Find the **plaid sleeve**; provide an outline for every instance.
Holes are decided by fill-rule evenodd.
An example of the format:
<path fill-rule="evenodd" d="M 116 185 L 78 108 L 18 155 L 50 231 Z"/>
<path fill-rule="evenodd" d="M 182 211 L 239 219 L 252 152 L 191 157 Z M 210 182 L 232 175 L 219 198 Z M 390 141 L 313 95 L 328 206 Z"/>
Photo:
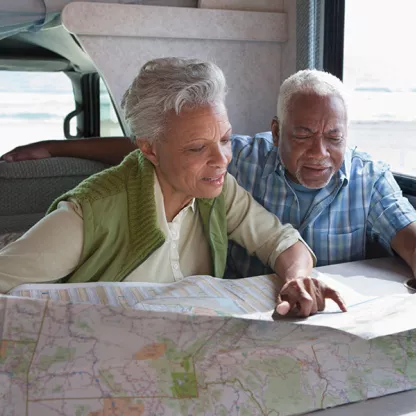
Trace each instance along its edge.
<path fill-rule="evenodd" d="M 407 198 L 404 197 L 400 188 L 390 171 L 386 170 L 375 183 L 370 206 L 367 227 L 367 234 L 373 239 L 377 240 L 387 249 L 391 252 L 390 242 L 396 233 L 411 223 L 416 221 L 416 211 L 410 203 Z"/>
<path fill-rule="evenodd" d="M 232 146 L 233 158 L 228 168 L 228 172 L 232 174 L 237 180 L 238 183 L 249 192 L 253 194 L 254 189 L 258 186 L 261 180 L 263 171 L 267 157 L 273 145 L 263 134 L 259 134 L 253 137 L 237 135 L 233 136 L 232 141 Z"/>
<path fill-rule="evenodd" d="M 233 157 L 228 167 L 228 172 L 233 175 L 238 180 L 239 172 L 239 166 L 241 162 L 242 155 L 249 144 L 250 137 L 248 136 L 232 135 L 232 153 Z"/>

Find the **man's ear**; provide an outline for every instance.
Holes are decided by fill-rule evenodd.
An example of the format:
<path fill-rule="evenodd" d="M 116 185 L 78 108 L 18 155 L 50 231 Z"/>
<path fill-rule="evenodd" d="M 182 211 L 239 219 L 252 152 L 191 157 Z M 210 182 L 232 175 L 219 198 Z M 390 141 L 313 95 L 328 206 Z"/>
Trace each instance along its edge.
<path fill-rule="evenodd" d="M 271 129 L 273 138 L 273 142 L 275 146 L 278 146 L 280 135 L 280 126 L 279 121 L 277 117 L 274 117 L 271 124 Z"/>
<path fill-rule="evenodd" d="M 146 139 L 136 138 L 136 144 L 143 154 L 154 166 L 158 166 L 159 162 L 158 161 L 157 151 L 156 147 L 155 142 L 151 143 Z"/>

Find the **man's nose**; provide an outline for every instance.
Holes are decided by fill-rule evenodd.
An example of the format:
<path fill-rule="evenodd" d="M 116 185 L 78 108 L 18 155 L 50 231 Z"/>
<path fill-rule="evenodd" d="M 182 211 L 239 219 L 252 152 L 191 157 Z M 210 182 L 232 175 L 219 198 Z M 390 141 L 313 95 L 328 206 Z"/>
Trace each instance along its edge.
<path fill-rule="evenodd" d="M 327 147 L 325 141 L 324 137 L 323 137 L 319 135 L 314 138 L 311 142 L 311 144 L 308 150 L 308 156 L 312 158 L 319 159 L 323 159 L 328 157 L 329 156 Z"/>

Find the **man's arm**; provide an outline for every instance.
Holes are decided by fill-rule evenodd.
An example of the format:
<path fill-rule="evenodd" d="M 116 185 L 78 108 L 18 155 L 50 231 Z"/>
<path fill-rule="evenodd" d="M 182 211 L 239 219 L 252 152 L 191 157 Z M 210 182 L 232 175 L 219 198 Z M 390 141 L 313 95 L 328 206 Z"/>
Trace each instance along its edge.
<path fill-rule="evenodd" d="M 398 232 L 393 238 L 391 242 L 391 246 L 394 251 L 411 267 L 413 274 L 416 278 L 416 222 L 410 224 L 403 229 Z"/>
<path fill-rule="evenodd" d="M 408 263 L 416 277 L 416 211 L 407 199 L 403 196 L 400 188 L 391 172 L 387 169 L 375 183 L 367 223 L 367 231 L 370 237 L 375 236 L 382 245 L 389 251 L 393 250 Z"/>
<path fill-rule="evenodd" d="M 128 137 L 112 137 L 110 138 L 95 138 L 72 140 L 61 140 L 41 141 L 18 147 L 3 155 L 1 159 L 8 162 L 15 162 L 19 161 L 41 159 L 51 157 L 74 157 L 95 160 L 114 165 L 120 163 L 126 155 L 136 149 L 135 145 Z"/>

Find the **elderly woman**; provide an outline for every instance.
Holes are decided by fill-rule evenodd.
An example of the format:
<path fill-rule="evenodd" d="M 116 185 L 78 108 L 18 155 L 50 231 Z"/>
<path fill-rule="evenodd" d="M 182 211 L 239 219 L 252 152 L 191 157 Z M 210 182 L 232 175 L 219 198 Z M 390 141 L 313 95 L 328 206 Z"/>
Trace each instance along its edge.
<path fill-rule="evenodd" d="M 234 240 L 273 268 L 286 282 L 278 310 L 283 314 L 296 305 L 305 316 L 324 308 L 324 297 L 330 297 L 344 307 L 336 292 L 308 276 L 313 265 L 313 255 L 292 225 L 282 226 L 277 217 L 265 210 L 226 172 L 231 158 L 231 129 L 225 105 L 226 83 L 222 71 L 214 64 L 196 60 L 166 58 L 151 61 L 144 65 L 123 98 L 122 107 L 138 148 L 120 164 L 88 179 L 55 201 L 47 216 L 21 238 L 0 252 L 0 291 L 5 292 L 19 284 L 62 280 L 66 282 L 123 281 L 174 282 L 191 275 L 208 274 L 221 278 L 225 269 L 228 239 Z"/>

